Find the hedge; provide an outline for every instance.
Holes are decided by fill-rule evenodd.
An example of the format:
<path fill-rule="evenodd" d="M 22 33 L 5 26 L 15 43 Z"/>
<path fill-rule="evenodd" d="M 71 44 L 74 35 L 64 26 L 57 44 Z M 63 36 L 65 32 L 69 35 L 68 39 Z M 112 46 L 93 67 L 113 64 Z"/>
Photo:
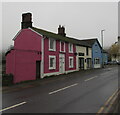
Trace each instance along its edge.
<path fill-rule="evenodd" d="M 3 74 L 2 77 L 2 86 L 8 86 L 13 84 L 13 74 Z"/>

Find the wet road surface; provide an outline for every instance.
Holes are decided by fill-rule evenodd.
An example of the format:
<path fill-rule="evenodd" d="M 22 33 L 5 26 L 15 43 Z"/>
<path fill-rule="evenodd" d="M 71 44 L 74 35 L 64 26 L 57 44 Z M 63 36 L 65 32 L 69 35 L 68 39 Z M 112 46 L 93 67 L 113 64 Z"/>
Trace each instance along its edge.
<path fill-rule="evenodd" d="M 36 87 L 33 87 L 28 89 L 24 89 L 20 91 L 16 91 L 7 93 L 3 93 L 3 108 L 0 112 L 7 113 L 97 113 L 98 111 L 108 99 L 118 88 L 118 66 L 111 66 L 111 67 L 100 69 L 95 70 L 91 72 L 92 71 L 86 72 L 84 74 L 74 73 L 68 75 L 71 77 L 67 77 L 63 79 L 48 83 L 40 85 Z"/>

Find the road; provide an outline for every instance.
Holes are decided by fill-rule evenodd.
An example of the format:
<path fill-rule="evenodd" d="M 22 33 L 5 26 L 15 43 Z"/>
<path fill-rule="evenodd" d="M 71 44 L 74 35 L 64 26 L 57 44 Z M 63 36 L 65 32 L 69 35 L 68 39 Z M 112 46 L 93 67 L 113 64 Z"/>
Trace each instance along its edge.
<path fill-rule="evenodd" d="M 0 112 L 7 113 L 97 113 L 104 104 L 109 98 L 118 88 L 118 66 L 111 66 L 111 67 L 100 69 L 94 70 L 87 72 L 87 71 L 81 74 L 79 73 L 73 73 L 68 75 L 70 76 L 63 79 L 48 83 L 40 85 L 40 86 L 30 88 L 19 91 L 16 91 L 7 93 L 3 93 L 3 108 Z"/>
<path fill-rule="evenodd" d="M 0 62 L 0 85 L 2 84 L 1 80 L 2 82 L 2 66 Z"/>

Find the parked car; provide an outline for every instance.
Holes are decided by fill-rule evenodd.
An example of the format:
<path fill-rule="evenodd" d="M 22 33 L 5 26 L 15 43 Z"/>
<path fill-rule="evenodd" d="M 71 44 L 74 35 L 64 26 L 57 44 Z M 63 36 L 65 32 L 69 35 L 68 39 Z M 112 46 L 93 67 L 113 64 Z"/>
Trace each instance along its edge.
<path fill-rule="evenodd" d="M 120 61 L 118 61 L 117 64 L 120 65 Z"/>
<path fill-rule="evenodd" d="M 109 64 L 107 65 L 115 65 L 119 63 L 116 61 L 111 61 L 107 63 Z"/>

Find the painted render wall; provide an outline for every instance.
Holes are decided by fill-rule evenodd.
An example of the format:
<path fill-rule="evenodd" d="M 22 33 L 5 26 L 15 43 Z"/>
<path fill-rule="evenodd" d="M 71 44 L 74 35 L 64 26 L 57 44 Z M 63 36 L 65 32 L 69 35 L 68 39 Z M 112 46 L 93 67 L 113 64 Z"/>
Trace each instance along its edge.
<path fill-rule="evenodd" d="M 38 53 L 38 52 L 21 51 L 16 50 L 15 53 L 15 75 L 14 73 L 15 77 L 14 81 L 17 82 L 29 80 L 35 80 L 36 78 L 36 61 L 41 59 L 41 55 L 39 54 Z"/>
<path fill-rule="evenodd" d="M 50 39 L 46 38 L 44 40 L 44 73 L 48 73 L 59 72 L 59 60 L 58 62 L 59 58 L 59 54 L 60 46 L 58 39 L 56 42 L 56 51 L 49 51 L 49 40 Z M 50 70 L 49 69 L 49 55 L 56 56 L 56 69 Z"/>
<path fill-rule="evenodd" d="M 22 29 L 21 31 L 14 41 L 14 48 L 17 49 L 30 50 L 37 51 L 41 51 L 41 40 L 42 36 L 39 35 L 32 31 L 33 30 L 27 29 Z"/>
<path fill-rule="evenodd" d="M 43 39 L 41 35 L 37 34 L 30 29 L 24 29 L 22 30 L 21 30 L 14 40 L 14 50 L 11 50 L 11 52 L 7 54 L 6 59 L 7 60 L 6 63 L 7 64 L 6 73 L 12 73 L 14 76 L 14 83 L 15 83 L 28 80 L 35 80 L 36 78 L 36 61 L 41 61 L 42 59 L 42 46 L 41 48 L 42 39 Z M 44 71 L 43 76 L 44 76 L 51 73 L 56 75 L 56 72 L 60 73 L 59 72 L 59 55 L 60 53 L 64 53 L 65 55 L 65 72 L 76 71 L 76 55 L 75 57 L 76 48 L 74 44 L 73 46 L 73 53 L 69 53 L 68 48 L 68 43 L 65 43 L 65 52 L 60 52 L 60 41 L 57 40 L 56 43 L 56 51 L 49 51 L 49 42 L 47 37 L 45 40 L 44 38 Z M 54 70 L 49 70 L 49 55 L 55 55 L 56 57 L 56 69 Z M 69 56 L 73 56 L 74 58 L 74 66 L 73 68 L 69 68 Z"/>
<path fill-rule="evenodd" d="M 76 51 L 75 45 L 73 45 L 73 53 L 69 53 L 68 50 L 68 43 L 65 43 L 65 52 L 60 52 L 60 41 L 58 40 L 56 40 L 56 51 L 49 51 L 49 40 L 47 37 L 44 41 L 44 72 L 45 76 L 49 76 L 49 72 L 51 76 L 53 72 L 53 75 L 57 74 L 61 74 L 59 72 L 59 54 L 65 54 L 65 71 L 68 72 L 66 71 L 76 70 L 76 56 L 74 54 Z M 49 55 L 56 56 L 56 69 L 50 70 L 49 69 Z M 74 67 L 73 68 L 69 68 L 69 56 L 73 56 L 74 58 Z"/>
<path fill-rule="evenodd" d="M 96 42 L 95 42 L 92 47 L 92 66 L 94 69 L 94 60 L 95 58 L 99 58 L 100 60 L 100 64 L 102 67 L 102 56 L 101 49 L 98 43 Z"/>
<path fill-rule="evenodd" d="M 76 70 L 76 54 L 75 56 L 76 50 L 76 46 L 77 45 L 73 44 L 73 53 L 69 53 L 69 48 L 68 47 L 69 43 L 65 43 L 65 53 L 66 51 L 65 56 L 65 71 L 69 71 L 67 72 L 74 70 Z M 69 68 L 69 58 L 71 55 L 74 59 L 74 67 L 73 68 Z"/>
<path fill-rule="evenodd" d="M 78 61 L 79 63 L 78 59 L 79 57 L 83 57 L 84 59 L 91 58 L 92 58 L 92 48 L 88 48 L 88 55 L 86 55 L 86 47 L 82 46 L 76 46 L 76 52 L 79 53 L 84 53 L 84 56 L 81 56 L 77 55 L 76 58 L 77 61 L 75 62 L 77 62 L 76 65 L 77 70 L 79 70 L 79 64 Z M 87 64 L 84 60 L 84 68 L 86 71 L 87 67 Z"/>
<path fill-rule="evenodd" d="M 14 76 L 14 83 L 15 83 L 28 80 L 35 80 L 36 78 L 36 61 L 39 60 L 40 62 L 41 58 L 41 39 L 42 37 L 33 32 L 29 29 L 23 29 L 16 38 L 14 42 L 14 50 L 11 51 L 11 52 L 7 54 L 6 59 L 6 73 L 9 74 L 7 73 L 12 73 Z"/>
<path fill-rule="evenodd" d="M 103 63 L 106 64 L 108 63 L 108 54 L 107 53 L 103 53 Z"/>

